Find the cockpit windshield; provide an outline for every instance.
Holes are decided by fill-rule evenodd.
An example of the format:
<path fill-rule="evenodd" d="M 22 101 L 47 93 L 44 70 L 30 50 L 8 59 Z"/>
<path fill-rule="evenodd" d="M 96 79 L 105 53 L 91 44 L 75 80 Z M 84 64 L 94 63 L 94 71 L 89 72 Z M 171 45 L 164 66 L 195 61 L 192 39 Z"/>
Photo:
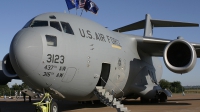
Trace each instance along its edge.
<path fill-rule="evenodd" d="M 71 27 L 69 23 L 61 21 L 60 22 L 58 21 L 53 21 L 39 20 L 33 20 L 36 18 L 34 18 L 32 19 L 26 23 L 26 25 L 22 28 L 35 27 L 44 27 L 48 26 L 52 27 L 61 32 L 64 31 L 62 32 L 70 34 L 74 35 L 73 29 Z"/>
<path fill-rule="evenodd" d="M 30 27 L 35 27 L 48 26 L 48 21 L 36 20 L 31 23 Z"/>
<path fill-rule="evenodd" d="M 32 22 L 34 18 L 32 19 L 26 23 L 24 27 L 22 28 L 26 28 L 29 27 Z"/>

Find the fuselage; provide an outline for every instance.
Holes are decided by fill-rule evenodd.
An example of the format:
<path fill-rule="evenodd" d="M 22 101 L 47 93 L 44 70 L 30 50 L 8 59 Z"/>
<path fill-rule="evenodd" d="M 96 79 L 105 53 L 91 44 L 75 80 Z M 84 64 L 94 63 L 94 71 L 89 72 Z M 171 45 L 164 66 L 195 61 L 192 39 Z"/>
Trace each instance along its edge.
<path fill-rule="evenodd" d="M 142 94 L 143 88 L 146 85 L 153 85 L 160 80 L 162 73 L 162 69 L 160 61 L 153 57 L 140 51 L 138 54 L 137 41 L 138 38 L 142 39 L 142 37 L 129 35 L 111 31 L 96 23 L 80 17 L 63 13 L 46 13 L 35 17 L 28 22 L 13 38 L 10 48 L 10 58 L 14 69 L 21 79 L 31 87 L 39 91 L 48 91 L 56 97 L 61 97 L 57 94 L 54 94 L 55 90 L 64 96 L 65 99 L 70 100 L 88 100 L 96 98 L 92 92 L 96 86 L 104 86 L 109 91 L 114 91 L 118 97 L 125 95 L 129 95 L 133 93 Z M 141 89 L 140 86 L 144 86 Z"/>

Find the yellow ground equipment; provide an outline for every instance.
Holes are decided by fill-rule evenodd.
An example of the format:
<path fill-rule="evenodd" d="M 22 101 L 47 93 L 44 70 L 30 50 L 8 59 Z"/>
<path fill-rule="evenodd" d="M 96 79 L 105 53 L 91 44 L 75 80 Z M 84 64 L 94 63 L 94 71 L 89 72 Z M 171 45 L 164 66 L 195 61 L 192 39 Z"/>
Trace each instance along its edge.
<path fill-rule="evenodd" d="M 36 112 L 58 112 L 58 108 L 57 104 L 53 101 L 52 102 L 53 99 L 49 93 L 45 93 L 44 97 L 43 98 L 40 102 L 33 103 L 34 106 L 35 104 L 36 108 Z"/>

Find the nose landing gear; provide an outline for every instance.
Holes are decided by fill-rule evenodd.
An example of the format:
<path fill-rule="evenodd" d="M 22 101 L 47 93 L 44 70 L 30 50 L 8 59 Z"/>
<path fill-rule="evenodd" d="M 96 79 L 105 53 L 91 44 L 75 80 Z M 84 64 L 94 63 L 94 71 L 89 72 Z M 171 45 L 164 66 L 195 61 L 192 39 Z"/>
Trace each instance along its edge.
<path fill-rule="evenodd" d="M 53 99 L 49 93 L 45 93 L 44 97 L 43 98 L 40 102 L 33 103 L 33 105 L 37 106 L 36 107 L 36 112 L 58 112 L 58 108 L 57 103 L 53 101 Z"/>

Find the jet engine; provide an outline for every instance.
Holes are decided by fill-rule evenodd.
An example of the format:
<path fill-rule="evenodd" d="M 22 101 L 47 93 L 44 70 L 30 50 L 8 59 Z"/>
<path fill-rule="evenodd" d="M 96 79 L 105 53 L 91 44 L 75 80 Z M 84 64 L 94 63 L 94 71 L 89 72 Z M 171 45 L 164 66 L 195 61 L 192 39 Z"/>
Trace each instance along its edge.
<path fill-rule="evenodd" d="M 6 76 L 5 75 L 1 69 L 0 67 L 0 85 L 5 85 L 9 82 L 11 82 L 12 78 L 10 78 Z"/>
<path fill-rule="evenodd" d="M 8 77 L 14 79 L 18 77 L 18 76 L 13 68 L 13 67 L 10 61 L 9 54 L 7 54 L 6 56 L 5 54 L 4 60 L 3 58 L 2 65 L 3 73 Z"/>
<path fill-rule="evenodd" d="M 175 73 L 186 73 L 192 70 L 194 67 L 196 63 L 196 59 L 197 57 L 196 52 L 193 46 L 188 42 L 182 39 L 177 39 L 173 41 L 172 41 L 165 47 L 164 52 L 164 56 L 163 54 L 165 64 L 169 70 Z"/>

